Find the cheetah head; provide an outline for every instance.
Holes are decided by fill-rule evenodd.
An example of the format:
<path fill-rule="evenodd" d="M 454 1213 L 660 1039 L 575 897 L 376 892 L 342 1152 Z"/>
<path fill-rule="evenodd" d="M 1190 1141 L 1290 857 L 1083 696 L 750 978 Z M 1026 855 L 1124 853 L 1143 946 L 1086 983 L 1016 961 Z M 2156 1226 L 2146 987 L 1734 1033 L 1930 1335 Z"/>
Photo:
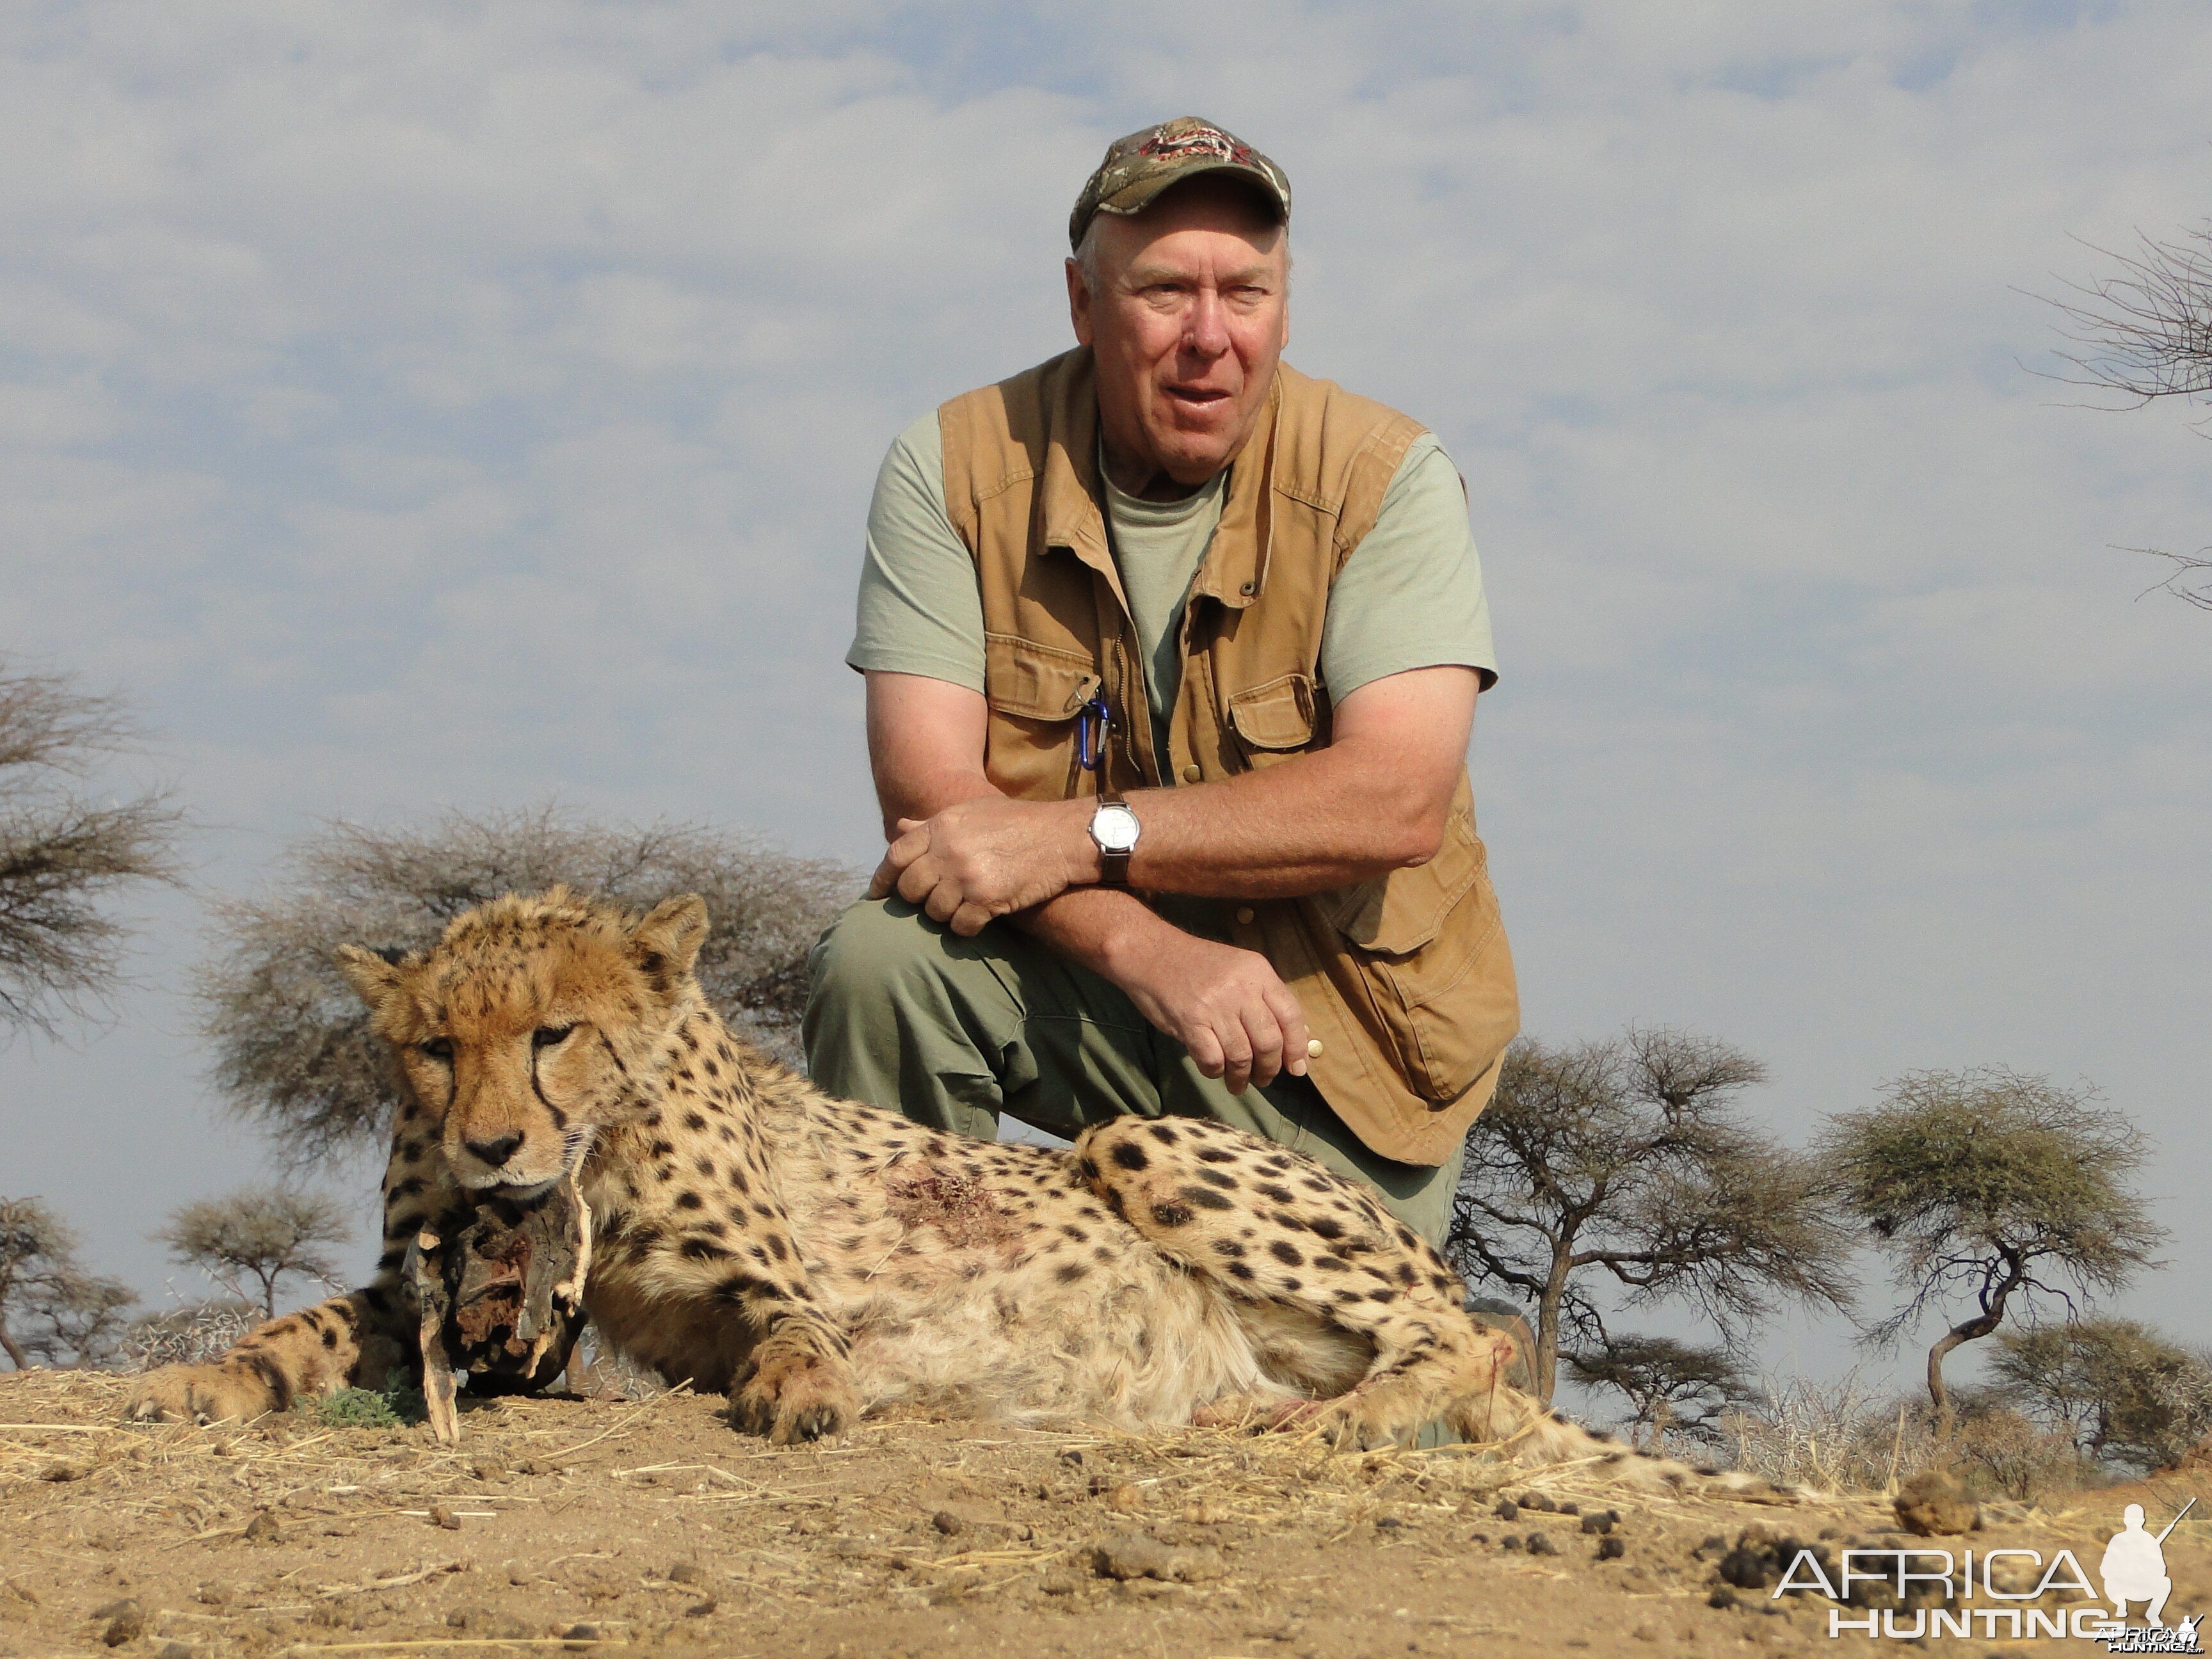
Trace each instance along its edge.
<path fill-rule="evenodd" d="M 556 888 L 540 896 L 501 897 L 455 918 L 435 946 L 398 958 L 351 945 L 338 950 L 337 965 L 370 1010 L 372 1029 L 393 1046 L 415 1101 L 440 1127 L 443 1158 L 459 1184 L 532 1197 L 578 1168 L 599 1130 L 643 1109 L 634 1080 L 650 1075 L 653 1051 L 675 1023 L 700 1005 L 691 970 L 708 930 L 707 908 L 696 895 L 668 899 L 641 918 Z"/>

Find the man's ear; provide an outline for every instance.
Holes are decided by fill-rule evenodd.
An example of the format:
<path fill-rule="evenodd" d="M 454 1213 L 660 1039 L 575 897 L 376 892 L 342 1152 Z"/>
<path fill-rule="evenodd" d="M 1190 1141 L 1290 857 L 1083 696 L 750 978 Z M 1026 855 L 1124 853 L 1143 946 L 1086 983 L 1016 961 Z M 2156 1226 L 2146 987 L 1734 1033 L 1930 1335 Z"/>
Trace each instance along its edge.
<path fill-rule="evenodd" d="M 1078 260 L 1071 257 L 1065 263 L 1072 326 L 1079 345 L 1092 344 L 1093 330 L 1091 313 L 1094 300 Z"/>
<path fill-rule="evenodd" d="M 708 933 L 708 916 L 704 901 L 694 893 L 665 900 L 645 916 L 629 935 L 632 957 L 655 988 L 665 993 L 690 971 Z"/>
<path fill-rule="evenodd" d="M 340 945 L 334 954 L 337 967 L 370 1012 L 380 1012 L 398 988 L 402 977 L 400 952 L 378 952 L 351 944 Z"/>

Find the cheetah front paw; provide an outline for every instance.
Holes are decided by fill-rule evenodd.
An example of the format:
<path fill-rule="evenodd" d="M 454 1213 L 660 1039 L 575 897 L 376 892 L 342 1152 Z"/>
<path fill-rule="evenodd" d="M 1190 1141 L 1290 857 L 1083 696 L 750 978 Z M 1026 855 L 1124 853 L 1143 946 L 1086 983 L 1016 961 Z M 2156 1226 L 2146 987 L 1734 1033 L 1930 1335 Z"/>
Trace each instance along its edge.
<path fill-rule="evenodd" d="M 768 1437 L 773 1443 L 781 1445 L 836 1436 L 860 1415 L 860 1401 L 848 1368 L 842 1359 L 796 1347 L 761 1352 L 750 1377 L 731 1398 L 731 1419 L 737 1428 Z"/>
<path fill-rule="evenodd" d="M 171 1364 L 142 1376 L 125 1404 L 125 1419 L 138 1422 L 181 1421 L 202 1424 L 247 1420 L 276 1409 L 276 1402 L 266 1382 L 253 1374 L 221 1365 Z"/>

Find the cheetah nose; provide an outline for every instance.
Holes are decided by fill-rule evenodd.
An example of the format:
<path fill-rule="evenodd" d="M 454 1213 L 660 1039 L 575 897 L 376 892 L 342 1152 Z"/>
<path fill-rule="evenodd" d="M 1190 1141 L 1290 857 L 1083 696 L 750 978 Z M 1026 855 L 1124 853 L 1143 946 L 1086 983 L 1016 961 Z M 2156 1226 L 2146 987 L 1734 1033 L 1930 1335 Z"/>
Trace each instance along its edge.
<path fill-rule="evenodd" d="M 482 1141 L 465 1139 L 463 1143 L 468 1151 L 488 1165 L 495 1169 L 505 1164 L 524 1139 L 520 1133 L 510 1133 L 492 1140 Z"/>

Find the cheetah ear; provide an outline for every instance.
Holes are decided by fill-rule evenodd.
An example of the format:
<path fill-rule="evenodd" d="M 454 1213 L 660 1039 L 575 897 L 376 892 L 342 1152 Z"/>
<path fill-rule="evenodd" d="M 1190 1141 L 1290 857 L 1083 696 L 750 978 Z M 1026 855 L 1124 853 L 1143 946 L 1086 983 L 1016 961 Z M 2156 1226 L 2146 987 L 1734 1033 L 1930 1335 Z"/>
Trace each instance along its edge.
<path fill-rule="evenodd" d="M 334 954 L 337 967 L 362 1001 L 374 1012 L 380 1010 L 397 991 L 403 976 L 398 952 L 386 954 L 351 944 L 339 945 Z"/>
<path fill-rule="evenodd" d="M 708 916 L 704 901 L 694 893 L 665 900 L 647 915 L 629 936 L 632 957 L 654 987 L 665 994 L 690 972 L 708 933 Z"/>

